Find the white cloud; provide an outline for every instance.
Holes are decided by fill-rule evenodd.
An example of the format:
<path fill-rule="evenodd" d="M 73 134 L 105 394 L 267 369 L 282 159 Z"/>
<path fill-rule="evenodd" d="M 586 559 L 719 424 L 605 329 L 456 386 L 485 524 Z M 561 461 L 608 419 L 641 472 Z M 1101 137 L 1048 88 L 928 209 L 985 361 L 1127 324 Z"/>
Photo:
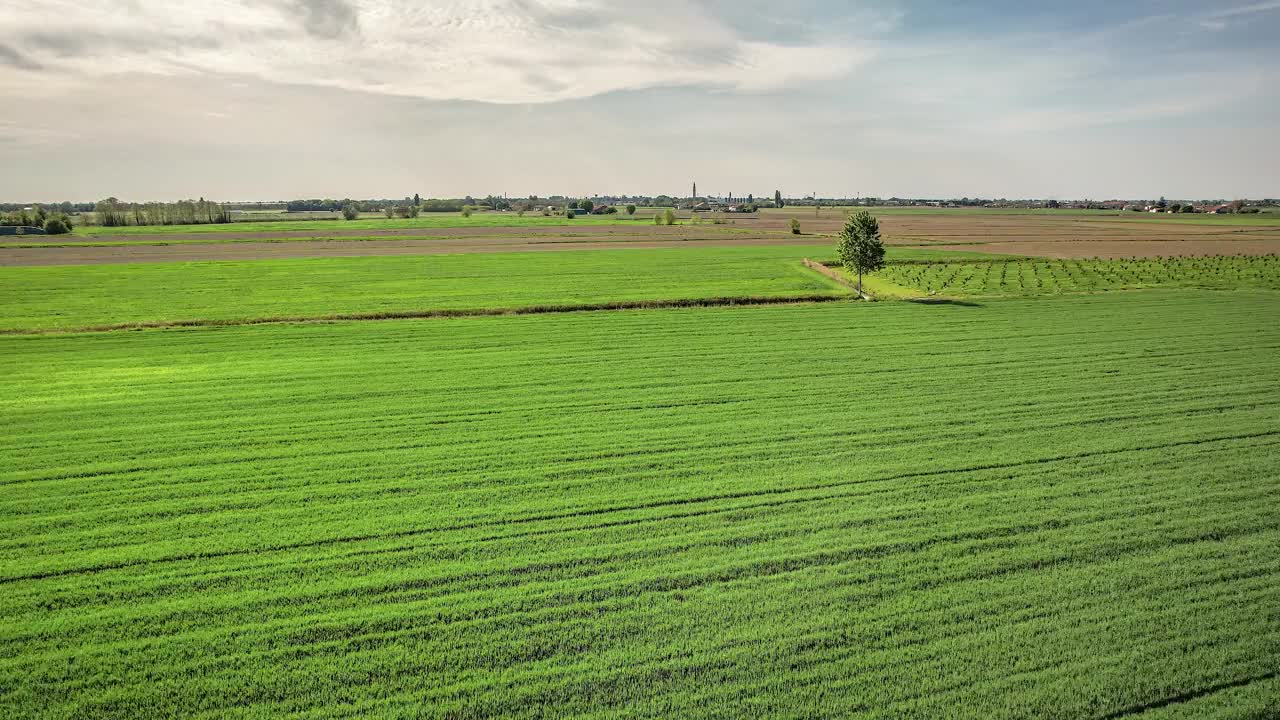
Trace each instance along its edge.
<path fill-rule="evenodd" d="M 595 0 L 476 0 L 424 3 L 407 0 L 210 0 L 179 4 L 163 0 L 0 0 L 14 43 L 8 54 L 44 76 L 94 77 L 120 73 L 178 74 L 221 73 L 248 76 L 275 82 L 326 86 L 440 100 L 460 99 L 497 103 L 538 103 L 585 97 L 618 90 L 671 86 L 704 86 L 751 92 L 844 75 L 870 57 L 870 51 L 841 42 L 816 40 L 803 44 L 783 44 L 748 38 L 694 3 L 660 0 L 638 13 L 630 3 Z"/>
<path fill-rule="evenodd" d="M 1271 1 L 1233 7 L 1222 10 L 1209 13 L 1207 17 L 1216 19 L 1221 18 L 1232 17 L 1257 13 L 1280 9 L 1280 1 L 1272 0 Z"/>

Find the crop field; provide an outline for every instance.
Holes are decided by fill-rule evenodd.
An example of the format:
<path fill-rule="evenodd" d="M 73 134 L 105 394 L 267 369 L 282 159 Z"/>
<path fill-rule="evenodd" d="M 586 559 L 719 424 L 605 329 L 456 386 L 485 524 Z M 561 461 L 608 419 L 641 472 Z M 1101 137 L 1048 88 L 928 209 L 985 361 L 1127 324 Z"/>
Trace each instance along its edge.
<path fill-rule="evenodd" d="M 944 208 L 920 206 L 889 206 L 881 207 L 851 206 L 824 206 L 815 211 L 813 206 L 790 206 L 782 208 L 764 208 L 759 211 L 760 215 L 795 217 L 801 219 L 823 219 L 842 218 L 860 210 L 867 210 L 879 217 L 964 217 L 1053 219 L 1116 222 L 1253 226 L 1258 225 L 1276 225 L 1280 220 L 1276 215 L 1280 208 L 1266 208 L 1255 214 L 1209 214 L 1203 213 L 1183 214 L 1153 213 L 1109 210 L 1025 208 L 1002 208 L 970 207 Z"/>
<path fill-rule="evenodd" d="M 459 215 L 435 215 L 413 219 L 370 218 L 351 221 L 242 222 L 212 226 L 162 226 L 138 228 L 79 228 L 75 235 L 0 239 L 0 266 L 274 259 L 335 256 L 553 250 L 577 243 L 582 249 L 624 246 L 649 247 L 684 242 L 750 246 L 833 242 L 845 219 L 847 209 L 788 208 L 754 214 L 700 215 L 697 224 L 683 211 L 675 226 L 654 226 L 647 216 L 590 216 L 568 221 L 561 218 L 484 212 L 465 219 Z M 904 207 L 881 217 L 885 242 L 890 246 L 1067 259 L 1280 254 L 1280 217 L 1267 214 L 1231 216 L 1165 216 L 1135 213 L 1119 214 L 1050 211 L 1011 213 Z M 801 221 L 802 235 L 792 235 L 788 229 L 791 216 Z"/>
<path fill-rule="evenodd" d="M 818 247 L 684 247 L 675 249 L 602 250 L 550 253 L 520 253 L 338 258 L 266 261 L 0 268 L 0 330 L 67 329 L 135 323 L 163 323 L 329 317 L 333 315 L 588 305 L 592 303 L 658 301 L 731 297 L 779 298 L 847 295 L 847 289 L 803 267 L 798 260 Z"/>
<path fill-rule="evenodd" d="M 1201 257 L 1113 260 L 991 260 L 892 262 L 876 276 L 892 283 L 926 292 L 960 295 L 1034 295 L 1163 287 L 1228 289 L 1249 288 L 1280 290 L 1280 255 L 1247 257 Z"/>
<path fill-rule="evenodd" d="M 394 219 L 363 217 L 352 221 L 319 219 L 279 220 L 252 220 L 221 224 L 168 225 L 106 227 L 95 225 L 83 225 L 74 229 L 77 235 L 96 236 L 155 235 L 177 233 L 198 233 L 211 234 L 286 231 L 303 231 L 391 229 L 446 228 L 463 227 L 530 227 L 573 224 L 606 225 L 652 223 L 652 217 L 628 216 L 623 213 L 612 215 L 580 215 L 572 219 L 531 213 L 522 216 L 512 213 L 476 213 L 468 218 L 456 213 L 423 214 L 416 218 L 400 218 Z"/>
<path fill-rule="evenodd" d="M 641 716 L 963 718 L 1267 717 L 1280 693 L 1280 513 L 1280 327 L 1276 292 L 1149 292 L 985 301 L 981 306 L 855 303 L 203 328 L 1 337 L 0 413 L 0 715 L 17 718 Z"/>

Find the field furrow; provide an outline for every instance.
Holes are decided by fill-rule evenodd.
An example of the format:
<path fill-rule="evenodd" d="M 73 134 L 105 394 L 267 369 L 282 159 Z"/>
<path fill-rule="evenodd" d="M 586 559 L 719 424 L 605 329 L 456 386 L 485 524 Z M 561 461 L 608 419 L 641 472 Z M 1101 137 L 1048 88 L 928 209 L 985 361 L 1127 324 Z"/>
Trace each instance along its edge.
<path fill-rule="evenodd" d="M 980 307 L 858 303 L 4 337 L 0 406 L 10 430 L 0 440 L 0 705 L 10 717 L 377 717 L 620 716 L 1111 717 L 1212 714 L 1232 707 L 1270 708 L 1280 647 L 1280 528 L 1273 501 L 1280 484 L 1280 327 L 1256 321 L 1280 309 L 1272 292 L 1150 293 L 988 301 Z"/>

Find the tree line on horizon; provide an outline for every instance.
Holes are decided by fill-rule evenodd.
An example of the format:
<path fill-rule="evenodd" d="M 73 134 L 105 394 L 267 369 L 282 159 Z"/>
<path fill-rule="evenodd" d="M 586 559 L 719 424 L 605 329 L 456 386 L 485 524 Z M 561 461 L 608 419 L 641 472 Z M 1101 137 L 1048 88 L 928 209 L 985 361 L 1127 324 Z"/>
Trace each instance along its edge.
<path fill-rule="evenodd" d="M 96 203 L 93 210 L 96 224 L 105 227 L 164 225 L 224 224 L 233 222 L 229 208 L 225 205 L 203 199 L 172 202 L 123 202 L 112 196 Z"/>
<path fill-rule="evenodd" d="M 19 227 L 32 227 L 42 229 L 46 234 L 57 235 L 69 233 L 73 227 L 73 221 L 69 215 L 57 209 L 47 210 L 41 206 L 37 206 L 28 211 L 26 208 L 0 213 L 0 226 Z"/>
<path fill-rule="evenodd" d="M 277 209 L 292 212 L 331 212 L 351 221 L 366 213 L 382 213 L 388 218 L 416 218 L 422 213 L 459 213 L 469 217 L 473 212 L 500 211 L 533 212 L 570 219 L 580 214 L 617 212 L 624 206 L 632 216 L 635 205 L 660 208 L 697 207 L 698 198 L 679 198 L 667 195 L 649 196 L 592 197 L 580 200 L 560 195 L 511 199 L 494 194 L 481 198 L 424 198 L 418 193 L 399 199 L 373 199 L 365 200 L 317 198 L 265 203 L 222 203 L 201 199 L 172 202 L 128 202 L 112 197 L 93 203 L 0 203 L 0 225 L 38 227 L 52 233 L 69 232 L 75 223 L 113 226 L 217 224 L 233 222 L 232 211 L 240 209 L 268 210 Z M 1115 209 L 1096 201 L 1018 200 L 969 198 L 941 201 L 916 199 L 864 197 L 856 198 L 787 198 L 776 189 L 772 201 L 748 195 L 745 206 L 753 211 L 760 208 L 854 206 L 942 204 L 960 207 L 1061 207 Z M 1280 207 L 1280 200 L 1269 198 L 1258 200 L 1202 200 L 1199 205 L 1220 205 L 1220 212 L 1247 214 L 1260 212 L 1262 207 Z M 1151 204 L 1141 201 L 1124 209 L 1141 210 L 1150 207 L 1180 213 L 1195 212 L 1199 209 L 1190 202 L 1166 201 L 1163 197 Z M 592 208 L 583 207 L 584 202 L 591 202 Z"/>

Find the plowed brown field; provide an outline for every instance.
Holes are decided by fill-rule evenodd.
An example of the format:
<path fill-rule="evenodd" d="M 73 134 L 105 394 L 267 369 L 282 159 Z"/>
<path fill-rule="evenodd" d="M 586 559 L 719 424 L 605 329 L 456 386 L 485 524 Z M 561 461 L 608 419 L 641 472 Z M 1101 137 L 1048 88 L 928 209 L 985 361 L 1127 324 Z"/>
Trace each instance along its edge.
<path fill-rule="evenodd" d="M 652 248 L 695 242 L 733 246 L 824 242 L 840 230 L 844 213 L 830 209 L 817 216 L 802 207 L 793 214 L 802 223 L 803 236 L 788 233 L 789 213 L 778 212 L 722 217 L 723 223 L 684 224 L 666 227 L 636 223 L 619 226 L 484 227 L 364 230 L 343 230 L 338 223 L 332 230 L 279 231 L 258 233 L 184 233 L 57 239 L 57 247 L 0 247 L 0 266 L 194 261 L 204 260 L 565 250 L 631 247 Z M 1251 255 L 1280 253 L 1280 224 L 1245 226 L 1101 216 L 1039 216 L 993 215 L 941 211 L 930 215 L 884 215 L 880 219 L 883 236 L 888 245 L 1050 257 L 1141 257 L 1187 255 Z"/>

